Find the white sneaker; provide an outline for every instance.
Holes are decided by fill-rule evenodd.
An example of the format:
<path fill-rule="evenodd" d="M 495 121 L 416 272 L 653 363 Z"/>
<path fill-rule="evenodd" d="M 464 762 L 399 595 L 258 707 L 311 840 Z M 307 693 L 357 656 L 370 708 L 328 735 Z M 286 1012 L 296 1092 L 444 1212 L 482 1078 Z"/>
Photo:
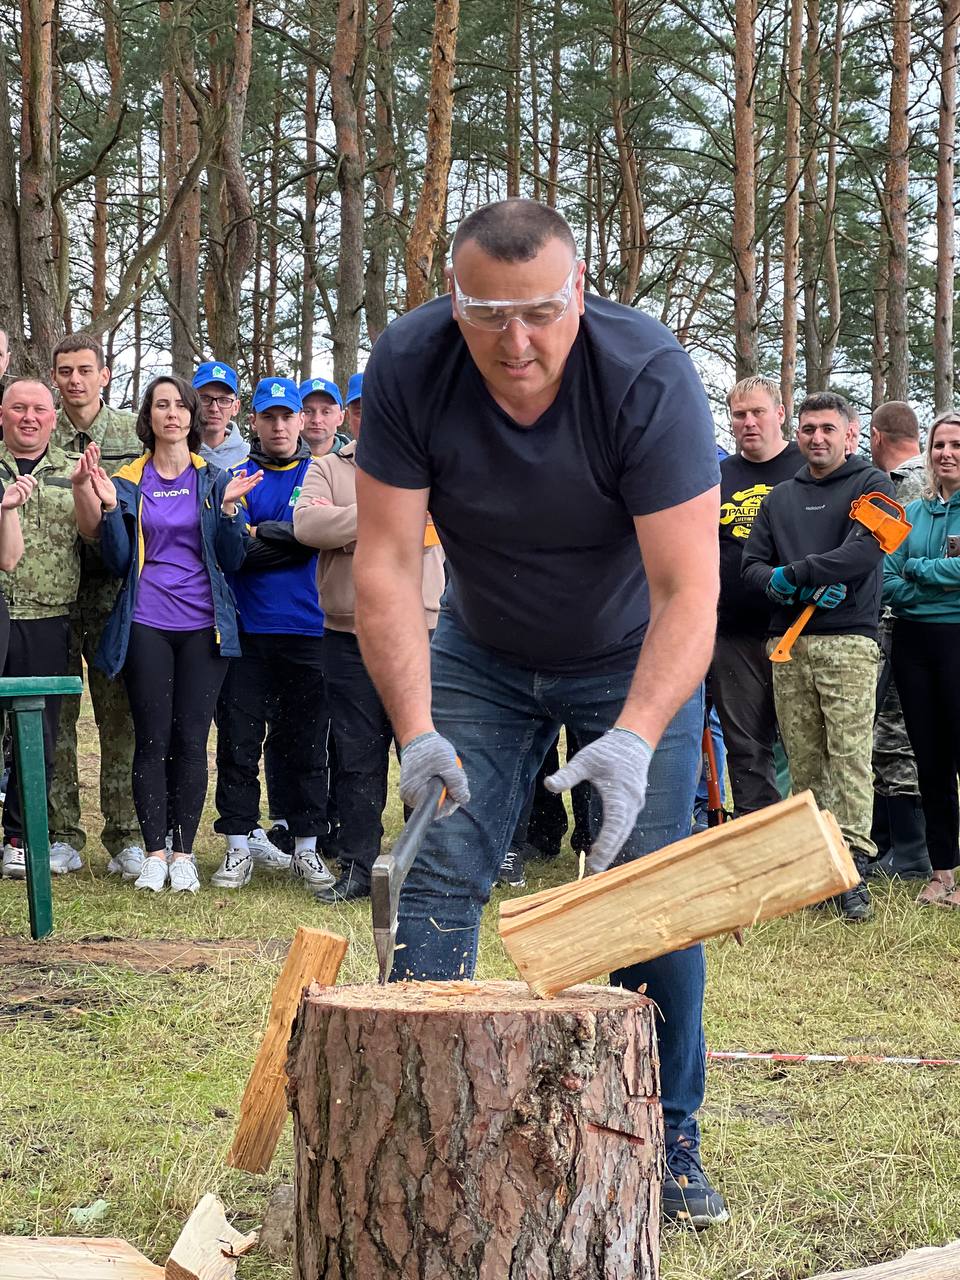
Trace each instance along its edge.
<path fill-rule="evenodd" d="M 117 855 L 110 858 L 107 865 L 107 874 L 120 874 L 124 881 L 136 880 L 142 870 L 146 855 L 143 849 L 138 846 L 127 846 Z"/>
<path fill-rule="evenodd" d="M 264 829 L 258 828 L 249 833 L 248 840 L 249 851 L 253 861 L 269 870 L 288 870 L 291 865 L 291 855 L 285 853 L 269 839 Z"/>
<path fill-rule="evenodd" d="M 4 843 L 2 857 L 2 876 L 13 879 L 26 879 L 26 856 L 25 849 L 21 846 L 16 846 Z"/>
<path fill-rule="evenodd" d="M 301 878 L 312 888 L 326 887 L 335 883 L 336 878 L 330 871 L 319 854 L 314 849 L 299 854 L 295 853 L 292 858 L 291 867 L 293 874 Z"/>
<path fill-rule="evenodd" d="M 67 843 L 63 842 L 53 842 L 49 848 L 49 857 L 51 874 L 64 874 L 78 870 L 83 867 L 83 861 L 79 852 Z"/>
<path fill-rule="evenodd" d="M 194 893 L 198 892 L 200 885 L 197 869 L 191 857 L 182 857 L 174 860 L 169 864 L 169 879 L 171 892 L 185 892 Z"/>
<path fill-rule="evenodd" d="M 245 852 L 241 850 L 228 851 L 225 856 L 221 865 L 211 878 L 211 883 L 217 887 L 236 889 L 242 888 L 250 881 L 253 871 L 253 853 L 251 848 L 250 852 Z"/>
<path fill-rule="evenodd" d="M 168 874 L 168 865 L 165 858 L 152 856 L 144 858 L 140 873 L 135 882 L 134 887 L 141 890 L 150 890 L 156 893 L 162 892 L 167 882 Z"/>

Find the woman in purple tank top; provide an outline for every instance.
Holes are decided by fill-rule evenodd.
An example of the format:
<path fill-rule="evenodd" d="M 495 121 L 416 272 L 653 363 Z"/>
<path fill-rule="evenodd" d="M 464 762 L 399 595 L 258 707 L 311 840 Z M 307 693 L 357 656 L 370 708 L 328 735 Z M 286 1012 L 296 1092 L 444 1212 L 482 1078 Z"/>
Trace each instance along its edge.
<path fill-rule="evenodd" d="M 207 789 L 207 738 L 229 658 L 238 654 L 235 606 L 223 570 L 237 568 L 243 559 L 243 538 L 236 505 L 262 478 L 262 472 L 235 478 L 207 465 L 198 453 L 202 412 L 196 392 L 181 379 L 167 376 L 154 380 L 146 390 L 135 429 L 149 451 L 109 480 L 101 469 L 95 444 L 88 447 L 84 463 L 90 482 L 77 495 L 78 523 L 84 536 L 99 537 L 106 567 L 126 580 L 105 632 L 97 662 L 112 675 L 120 669 L 127 689 L 135 731 L 133 795 L 147 853 L 134 885 L 140 889 L 196 892 L 200 884 L 191 850 Z M 169 830 L 173 836 L 169 856 L 165 846 Z"/>

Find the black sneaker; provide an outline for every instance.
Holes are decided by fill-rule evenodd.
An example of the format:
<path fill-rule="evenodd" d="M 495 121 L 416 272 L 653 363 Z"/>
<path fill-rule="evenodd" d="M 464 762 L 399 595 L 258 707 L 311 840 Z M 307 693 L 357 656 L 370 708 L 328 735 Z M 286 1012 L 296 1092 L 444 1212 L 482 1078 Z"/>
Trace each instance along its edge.
<path fill-rule="evenodd" d="M 295 847 L 295 838 L 286 826 L 273 825 L 266 833 L 267 839 L 284 854 L 292 857 Z"/>
<path fill-rule="evenodd" d="M 497 879 L 497 884 L 518 888 L 525 887 L 526 883 L 524 872 L 524 864 L 522 854 L 517 849 L 509 849 L 501 864 Z"/>
<path fill-rule="evenodd" d="M 729 1212 L 722 1195 L 712 1187 L 702 1168 L 699 1151 L 699 1136 L 668 1128 L 665 1133 L 666 1147 L 666 1165 L 662 1196 L 663 1212 L 666 1218 L 701 1230 L 729 1220 Z"/>
<path fill-rule="evenodd" d="M 370 884 L 368 879 L 357 874 L 352 865 L 347 863 L 339 878 L 334 884 L 319 888 L 314 895 L 317 900 L 329 905 L 362 899 L 370 896 Z"/>
<path fill-rule="evenodd" d="M 867 921 L 873 912 L 869 891 L 863 879 L 857 886 L 838 895 L 834 900 L 838 912 L 845 920 L 858 923 Z"/>
<path fill-rule="evenodd" d="M 851 850 L 855 866 L 861 877 L 859 885 L 836 896 L 835 901 L 838 912 L 846 920 L 858 923 L 864 922 L 870 918 L 872 907 L 870 895 L 865 880 L 869 863 L 867 855 L 858 850 Z"/>

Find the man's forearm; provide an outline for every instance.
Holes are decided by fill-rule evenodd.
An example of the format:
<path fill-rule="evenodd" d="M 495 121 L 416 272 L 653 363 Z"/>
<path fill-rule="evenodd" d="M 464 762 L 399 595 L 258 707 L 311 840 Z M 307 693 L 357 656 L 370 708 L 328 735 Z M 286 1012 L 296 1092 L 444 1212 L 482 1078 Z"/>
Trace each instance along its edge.
<path fill-rule="evenodd" d="M 654 609 L 628 696 L 616 724 L 640 735 L 650 746 L 655 747 L 667 726 L 704 677 L 712 658 L 716 626 L 716 607 L 706 607 L 702 595 L 678 593 L 667 600 L 660 609 Z"/>
<path fill-rule="evenodd" d="M 86 539 L 95 539 L 99 536 L 100 526 L 102 519 L 102 503 L 95 493 L 91 484 L 75 485 L 73 491 L 76 521 L 81 536 Z"/>
<path fill-rule="evenodd" d="M 402 576 L 371 569 L 355 573 L 357 632 L 364 664 L 384 704 L 401 747 L 418 735 L 432 730 L 429 639 L 419 583 L 405 581 Z"/>

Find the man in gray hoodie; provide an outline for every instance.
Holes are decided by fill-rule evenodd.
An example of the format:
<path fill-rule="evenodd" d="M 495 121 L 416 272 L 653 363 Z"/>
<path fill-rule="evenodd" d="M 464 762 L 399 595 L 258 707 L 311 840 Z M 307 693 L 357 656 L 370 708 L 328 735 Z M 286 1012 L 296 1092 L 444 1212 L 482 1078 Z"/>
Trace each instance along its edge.
<path fill-rule="evenodd" d="M 192 385 L 198 393 L 203 413 L 203 440 L 199 451 L 204 460 L 221 469 L 227 470 L 245 461 L 249 454 L 249 444 L 243 437 L 235 420 L 240 408 L 237 373 L 228 365 L 216 360 L 202 363 L 194 374 Z"/>
<path fill-rule="evenodd" d="M 819 806 L 834 813 L 862 877 L 877 848 L 870 837 L 873 803 L 871 756 L 879 652 L 878 635 L 883 548 L 864 526 L 850 518 L 851 503 L 871 491 L 892 497 L 894 492 L 890 477 L 855 454 L 845 457 L 845 443 L 851 418 L 846 400 L 832 392 L 809 394 L 798 408 L 797 444 L 808 466 L 774 488 L 761 506 L 744 549 L 741 572 L 746 586 L 764 591 L 778 607 L 771 616 L 767 655 L 809 602 L 818 607 L 793 647 L 791 660 L 773 665 L 775 706 L 796 792 L 811 788 Z M 863 921 L 870 915 L 870 898 L 864 881 L 838 898 L 838 910 L 848 920 Z"/>

